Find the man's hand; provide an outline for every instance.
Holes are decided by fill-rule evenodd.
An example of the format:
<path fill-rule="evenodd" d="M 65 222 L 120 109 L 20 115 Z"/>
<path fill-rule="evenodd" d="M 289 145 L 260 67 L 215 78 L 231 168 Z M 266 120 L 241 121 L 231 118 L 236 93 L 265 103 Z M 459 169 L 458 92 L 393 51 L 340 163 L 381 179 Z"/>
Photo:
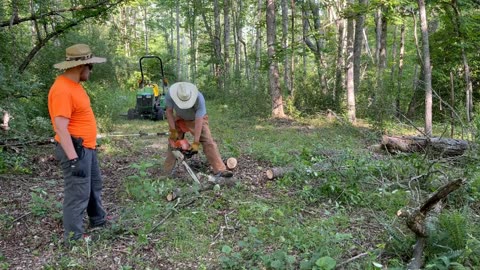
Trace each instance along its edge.
<path fill-rule="evenodd" d="M 70 167 L 72 171 L 72 176 L 81 177 L 86 177 L 87 175 L 85 166 L 81 164 L 78 158 L 73 158 L 75 159 L 69 160 L 70 164 Z"/>
<path fill-rule="evenodd" d="M 189 150 L 192 154 L 194 154 L 198 153 L 198 151 L 200 143 L 199 142 L 196 142 L 192 143 L 192 144 Z"/>
<path fill-rule="evenodd" d="M 177 140 L 178 134 L 176 129 L 171 129 L 169 130 L 170 136 L 169 134 L 169 139 L 173 140 Z"/>

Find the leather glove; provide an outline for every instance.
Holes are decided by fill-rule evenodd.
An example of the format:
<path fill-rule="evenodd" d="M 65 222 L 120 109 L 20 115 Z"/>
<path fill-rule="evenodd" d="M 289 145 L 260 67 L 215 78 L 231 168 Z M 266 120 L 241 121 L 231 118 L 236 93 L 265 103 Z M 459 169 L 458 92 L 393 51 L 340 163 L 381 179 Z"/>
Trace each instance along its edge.
<path fill-rule="evenodd" d="M 169 134 L 169 139 L 173 140 L 177 140 L 178 134 L 176 129 L 171 129 L 169 130 L 170 136 Z"/>
<path fill-rule="evenodd" d="M 194 142 L 190 147 L 189 151 L 193 154 L 199 153 L 198 152 L 200 143 L 198 142 Z"/>
<path fill-rule="evenodd" d="M 86 168 L 85 164 L 82 164 L 78 158 L 73 158 L 75 159 L 69 160 L 70 164 L 70 167 L 72 172 L 72 176 L 81 177 L 86 177 L 87 173 L 86 172 Z"/>

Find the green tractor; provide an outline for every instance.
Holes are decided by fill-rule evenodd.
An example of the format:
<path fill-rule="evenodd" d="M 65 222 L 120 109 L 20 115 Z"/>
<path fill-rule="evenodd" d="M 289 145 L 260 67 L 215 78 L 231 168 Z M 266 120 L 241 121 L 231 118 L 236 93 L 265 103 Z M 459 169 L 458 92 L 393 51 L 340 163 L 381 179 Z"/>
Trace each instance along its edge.
<path fill-rule="evenodd" d="M 142 119 L 151 119 L 156 121 L 165 119 L 165 96 L 166 80 L 164 76 L 163 65 L 162 60 L 157 56 L 152 56 L 148 55 L 140 58 L 139 63 L 141 74 L 141 80 L 139 83 L 139 89 L 136 95 L 136 104 L 135 108 L 130 108 L 127 113 L 127 119 L 131 120 L 139 118 Z M 142 59 L 156 59 L 160 62 L 161 90 L 157 84 L 153 83 L 146 83 L 144 76 L 142 65 Z"/>

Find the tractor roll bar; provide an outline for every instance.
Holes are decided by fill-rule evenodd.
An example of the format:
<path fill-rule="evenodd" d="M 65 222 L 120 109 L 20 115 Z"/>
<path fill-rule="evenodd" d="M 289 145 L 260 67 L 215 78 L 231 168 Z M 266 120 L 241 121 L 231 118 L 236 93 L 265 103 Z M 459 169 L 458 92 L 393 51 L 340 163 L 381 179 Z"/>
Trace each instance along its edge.
<path fill-rule="evenodd" d="M 164 88 L 163 82 L 164 76 L 163 63 L 160 57 L 151 55 L 144 55 L 146 56 L 142 56 L 139 60 L 139 64 L 141 73 L 141 78 L 140 87 L 143 88 L 144 86 L 144 75 L 142 65 L 142 60 L 146 58 L 154 58 L 159 60 L 160 62 L 161 74 L 162 84 L 162 88 Z"/>

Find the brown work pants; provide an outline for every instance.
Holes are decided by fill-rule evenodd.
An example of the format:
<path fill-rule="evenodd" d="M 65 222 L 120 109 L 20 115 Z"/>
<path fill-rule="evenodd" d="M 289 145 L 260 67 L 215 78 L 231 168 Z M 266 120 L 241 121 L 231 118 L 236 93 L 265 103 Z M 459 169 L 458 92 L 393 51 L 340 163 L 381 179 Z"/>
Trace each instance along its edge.
<path fill-rule="evenodd" d="M 200 142 L 202 146 L 205 155 L 210 165 L 212 166 L 213 172 L 215 174 L 226 170 L 226 167 L 222 160 L 218 149 L 216 144 L 213 139 L 209 127 L 208 121 L 208 117 L 206 114 L 204 117 L 202 129 L 200 137 Z M 181 138 L 184 133 L 189 132 L 194 135 L 195 121 L 188 121 L 183 119 L 177 118 L 175 122 L 176 128 L 178 133 Z M 170 173 L 175 165 L 176 160 L 173 154 L 170 150 L 167 150 L 167 156 L 164 165 L 164 169 L 166 173 Z"/>

